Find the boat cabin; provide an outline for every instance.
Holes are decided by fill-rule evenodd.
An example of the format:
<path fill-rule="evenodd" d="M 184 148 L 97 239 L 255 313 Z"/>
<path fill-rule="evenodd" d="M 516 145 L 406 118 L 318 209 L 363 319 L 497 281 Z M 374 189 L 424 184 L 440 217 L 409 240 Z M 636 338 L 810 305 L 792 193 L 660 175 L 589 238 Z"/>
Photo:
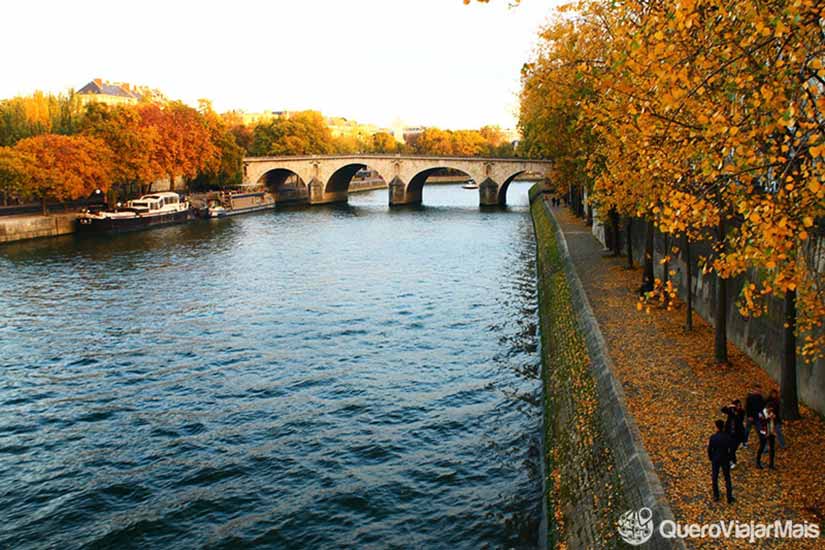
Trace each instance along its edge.
<path fill-rule="evenodd" d="M 138 199 L 133 200 L 128 202 L 128 207 L 137 211 L 144 212 L 152 212 L 164 210 L 177 210 L 180 202 L 180 198 L 178 194 L 173 192 L 161 192 L 142 196 Z"/>

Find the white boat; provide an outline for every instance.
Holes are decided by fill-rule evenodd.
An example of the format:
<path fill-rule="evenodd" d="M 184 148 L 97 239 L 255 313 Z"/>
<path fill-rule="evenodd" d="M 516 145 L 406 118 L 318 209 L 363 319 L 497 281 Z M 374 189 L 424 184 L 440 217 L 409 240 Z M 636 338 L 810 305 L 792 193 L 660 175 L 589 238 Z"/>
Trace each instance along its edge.
<path fill-rule="evenodd" d="M 479 185 L 472 179 L 470 179 L 461 187 L 464 189 L 478 189 Z"/>
<path fill-rule="evenodd" d="M 138 230 L 156 226 L 184 222 L 190 220 L 194 217 L 194 213 L 188 201 L 184 200 L 176 192 L 160 192 L 142 196 L 138 199 L 128 201 L 124 207 L 119 202 L 115 209 L 102 211 L 95 213 L 86 212 L 77 218 L 78 232 L 90 233 L 95 232 L 124 232 Z"/>

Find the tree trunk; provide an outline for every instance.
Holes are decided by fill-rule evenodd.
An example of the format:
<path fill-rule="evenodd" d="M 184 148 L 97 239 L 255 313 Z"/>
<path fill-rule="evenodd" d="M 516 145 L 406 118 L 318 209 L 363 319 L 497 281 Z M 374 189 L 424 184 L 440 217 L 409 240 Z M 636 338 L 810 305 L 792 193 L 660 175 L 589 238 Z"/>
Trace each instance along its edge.
<path fill-rule="evenodd" d="M 611 244 L 614 258 L 620 256 L 620 243 L 619 239 L 620 233 L 620 227 L 619 229 L 620 221 L 619 215 L 614 206 L 609 212 L 609 215 L 611 227 L 611 237 L 612 241 Z"/>
<path fill-rule="evenodd" d="M 685 263 L 686 285 L 686 303 L 687 301 L 686 312 L 685 329 L 688 331 L 692 331 L 693 327 L 693 294 L 692 271 L 692 263 L 690 249 L 690 242 L 686 232 L 683 236 L 683 243 Z"/>
<path fill-rule="evenodd" d="M 662 234 L 663 240 L 663 246 L 664 252 L 663 261 L 663 275 L 662 280 L 665 290 L 669 277 L 669 260 L 668 260 L 670 251 L 669 248 L 669 237 L 667 233 Z M 665 292 L 665 304 L 669 304 L 670 297 Z"/>
<path fill-rule="evenodd" d="M 175 189 L 175 177 L 174 175 L 170 175 L 169 177 L 170 181 L 170 191 L 174 191 Z"/>
<path fill-rule="evenodd" d="M 796 338 L 795 334 L 796 322 L 796 290 L 787 290 L 785 294 L 784 307 L 785 326 L 784 331 L 782 371 L 780 384 L 781 398 L 781 418 L 789 420 L 800 419 L 799 409 L 796 364 Z"/>
<path fill-rule="evenodd" d="M 593 223 L 593 215 L 592 206 L 588 203 L 586 208 L 587 212 L 587 225 L 592 227 Z"/>
<path fill-rule="evenodd" d="M 644 251 L 643 274 L 643 279 L 640 293 L 651 292 L 654 288 L 654 281 L 655 277 L 654 272 L 654 234 L 655 228 L 653 220 L 646 222 L 645 251 Z"/>
<path fill-rule="evenodd" d="M 668 234 L 664 233 L 663 236 L 664 258 L 663 269 L 663 282 L 667 283 L 669 279 L 669 255 L 670 251 L 669 238 Z"/>
<path fill-rule="evenodd" d="M 721 277 L 717 275 L 716 312 L 714 353 L 717 363 L 724 364 L 728 363 L 727 347 L 726 326 L 728 308 L 727 305 L 727 279 Z M 720 216 L 718 228 L 717 243 L 720 253 L 724 252 L 725 234 L 725 224 L 724 219 Z"/>
<path fill-rule="evenodd" d="M 47 217 L 48 213 L 47 202 L 45 197 L 42 197 L 41 199 L 42 215 Z"/>
<path fill-rule="evenodd" d="M 632 240 L 632 224 L 633 218 L 628 216 L 627 220 L 626 231 L 626 247 L 628 263 L 628 269 L 633 269 L 634 267 L 633 259 Z"/>

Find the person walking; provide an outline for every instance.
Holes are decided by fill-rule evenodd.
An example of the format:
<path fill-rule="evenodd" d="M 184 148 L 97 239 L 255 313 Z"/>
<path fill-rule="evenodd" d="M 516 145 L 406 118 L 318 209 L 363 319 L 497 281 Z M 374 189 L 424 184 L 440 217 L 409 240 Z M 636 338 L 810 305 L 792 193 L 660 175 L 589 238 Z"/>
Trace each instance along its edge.
<path fill-rule="evenodd" d="M 785 441 L 782 429 L 783 425 L 781 417 L 781 404 L 779 394 L 776 389 L 770 390 L 766 405 L 774 410 L 775 418 L 776 441 L 782 450 L 786 447 Z"/>
<path fill-rule="evenodd" d="M 725 428 L 725 432 L 730 436 L 732 441 L 731 460 L 731 469 L 735 468 L 737 463 L 736 452 L 739 446 L 744 440 L 745 430 L 744 425 L 745 411 L 739 399 L 734 399 L 732 403 L 722 408 L 721 412 L 726 415 Z"/>
<path fill-rule="evenodd" d="M 716 420 L 715 424 L 718 431 L 710 437 L 707 450 L 709 459 L 712 466 L 712 487 L 714 500 L 718 502 L 720 499 L 718 480 L 720 469 L 724 476 L 727 500 L 729 504 L 735 502 L 733 495 L 731 477 L 731 455 L 732 443 L 731 436 L 725 432 L 725 422 L 721 420 Z"/>
<path fill-rule="evenodd" d="M 747 448 L 749 437 L 752 427 L 758 422 L 758 418 L 765 406 L 765 402 L 760 384 L 754 384 L 746 399 L 745 409 L 747 421 L 746 421 L 744 439 L 742 446 Z"/>
<path fill-rule="evenodd" d="M 758 417 L 758 431 L 760 440 L 760 444 L 757 453 L 756 462 L 757 468 L 763 469 L 761 458 L 766 446 L 769 448 L 769 469 L 775 470 L 775 451 L 776 429 L 776 415 L 772 408 L 765 407 Z"/>

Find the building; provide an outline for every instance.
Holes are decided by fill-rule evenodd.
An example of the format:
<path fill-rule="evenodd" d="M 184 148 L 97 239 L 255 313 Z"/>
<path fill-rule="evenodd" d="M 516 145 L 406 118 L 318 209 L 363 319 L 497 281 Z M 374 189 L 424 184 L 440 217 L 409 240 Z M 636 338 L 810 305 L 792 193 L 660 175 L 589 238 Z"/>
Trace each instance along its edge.
<path fill-rule="evenodd" d="M 386 130 L 379 127 L 373 124 L 364 124 L 342 117 L 327 117 L 326 122 L 333 137 L 349 137 L 361 139 L 365 139 L 375 134 Z"/>
<path fill-rule="evenodd" d="M 393 121 L 392 128 L 389 132 L 394 136 L 397 142 L 402 143 L 408 143 L 412 141 L 425 130 L 425 126 L 413 126 L 405 125 L 403 121 L 399 118 L 397 118 Z"/>
<path fill-rule="evenodd" d="M 293 113 L 289 111 L 268 111 L 249 113 L 243 111 L 239 111 L 243 124 L 247 126 L 253 126 L 269 122 L 275 119 L 290 119 Z"/>
<path fill-rule="evenodd" d="M 96 77 L 76 92 L 83 105 L 94 102 L 110 105 L 123 105 L 136 104 L 141 101 L 166 102 L 166 96 L 158 90 L 143 86 L 137 86 L 120 82 L 110 82 Z"/>

